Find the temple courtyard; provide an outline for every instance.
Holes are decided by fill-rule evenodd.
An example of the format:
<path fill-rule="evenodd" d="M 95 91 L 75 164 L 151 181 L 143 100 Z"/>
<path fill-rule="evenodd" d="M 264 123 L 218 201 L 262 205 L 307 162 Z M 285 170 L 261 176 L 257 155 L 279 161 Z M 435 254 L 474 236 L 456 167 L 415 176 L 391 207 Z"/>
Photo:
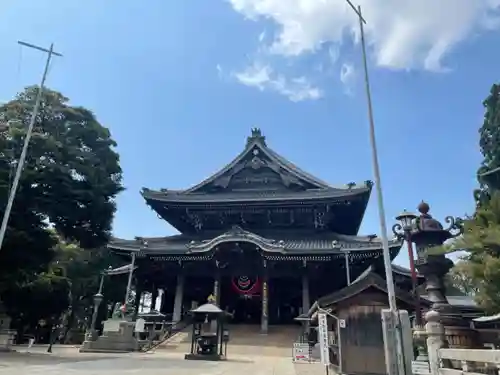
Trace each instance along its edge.
<path fill-rule="evenodd" d="M 12 353 L 0 353 L 0 374 L 33 375 L 41 374 L 60 375 L 66 374 L 79 375 L 121 375 L 125 374 L 162 375 L 231 375 L 235 374 L 270 375 L 318 375 L 326 373 L 324 368 L 320 363 L 306 364 L 292 364 L 291 355 L 284 357 L 262 356 L 257 349 L 254 354 L 250 349 L 246 355 L 236 355 L 224 362 L 192 361 L 184 360 L 180 353 L 171 353 L 160 351 L 153 353 L 105 354 L 81 354 L 76 347 L 55 346 L 52 354 L 46 353 L 47 346 L 37 346 L 30 349 L 22 348 Z"/>

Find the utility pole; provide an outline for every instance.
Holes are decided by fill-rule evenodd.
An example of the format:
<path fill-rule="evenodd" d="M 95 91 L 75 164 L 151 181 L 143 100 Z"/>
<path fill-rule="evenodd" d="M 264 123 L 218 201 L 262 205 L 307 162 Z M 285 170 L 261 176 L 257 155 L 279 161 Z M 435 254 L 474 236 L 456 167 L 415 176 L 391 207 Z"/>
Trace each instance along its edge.
<path fill-rule="evenodd" d="M 388 243 L 387 228 L 383 198 L 376 140 L 372 103 L 367 60 L 366 46 L 364 32 L 364 25 L 366 22 L 362 15 L 360 5 L 356 8 L 350 0 L 346 0 L 347 2 L 357 15 L 359 22 L 359 26 L 362 50 L 362 55 L 366 96 L 369 121 L 369 135 L 372 157 L 372 163 L 377 200 L 383 250 L 383 256 L 388 295 L 389 305 L 391 312 L 397 312 L 395 292 L 389 248 Z"/>
<path fill-rule="evenodd" d="M 366 21 L 363 17 L 360 6 L 354 6 L 351 0 L 345 0 L 356 14 L 358 19 L 362 51 L 362 61 L 363 65 L 365 90 L 369 123 L 369 136 L 376 193 L 383 251 L 383 257 L 387 288 L 390 318 L 390 323 L 395 329 L 391 334 L 383 323 L 384 335 L 384 342 L 387 368 L 390 375 L 403 375 L 405 372 L 405 367 L 403 341 L 403 337 L 401 325 L 401 318 L 397 309 L 395 289 L 388 241 L 387 228 L 382 190 L 380 171 L 375 131 L 372 102 L 369 78 L 366 47 L 364 28 Z"/>
<path fill-rule="evenodd" d="M 24 42 L 18 40 L 18 44 L 44 52 L 48 54 L 39 88 L 36 96 L 35 105 L 32 112 L 30 121 L 24 141 L 23 148 L 19 160 L 12 186 L 10 190 L 8 199 L 0 229 L 0 250 L 1 252 L 13 204 L 21 176 L 28 150 L 29 144 L 38 113 L 43 92 L 45 80 L 46 80 L 51 60 L 53 55 L 61 57 L 62 55 L 53 51 L 53 43 L 48 49 Z"/>

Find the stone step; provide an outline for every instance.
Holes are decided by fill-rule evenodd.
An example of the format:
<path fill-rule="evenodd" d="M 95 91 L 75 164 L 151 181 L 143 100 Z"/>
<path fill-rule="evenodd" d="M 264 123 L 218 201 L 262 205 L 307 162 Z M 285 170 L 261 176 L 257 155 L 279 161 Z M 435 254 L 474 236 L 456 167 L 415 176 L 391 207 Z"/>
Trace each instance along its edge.
<path fill-rule="evenodd" d="M 262 334 L 259 325 L 232 325 L 227 327 L 230 333 L 230 341 L 228 344 L 228 353 L 243 355 L 250 353 L 257 355 L 268 356 L 291 356 L 293 344 L 299 335 L 300 331 L 300 327 L 296 326 L 270 326 L 267 334 Z M 167 350 L 174 352 L 187 353 L 191 350 L 191 326 L 185 330 L 176 334 L 160 345 L 156 348 Z"/>

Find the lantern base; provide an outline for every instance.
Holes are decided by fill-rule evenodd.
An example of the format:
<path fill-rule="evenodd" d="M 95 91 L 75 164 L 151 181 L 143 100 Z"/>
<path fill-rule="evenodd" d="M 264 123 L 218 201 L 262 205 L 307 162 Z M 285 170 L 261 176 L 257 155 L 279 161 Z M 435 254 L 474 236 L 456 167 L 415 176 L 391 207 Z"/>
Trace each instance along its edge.
<path fill-rule="evenodd" d="M 216 361 L 224 361 L 228 359 L 223 355 L 215 354 L 196 354 L 188 353 L 190 354 L 185 354 L 185 360 L 195 360 Z"/>

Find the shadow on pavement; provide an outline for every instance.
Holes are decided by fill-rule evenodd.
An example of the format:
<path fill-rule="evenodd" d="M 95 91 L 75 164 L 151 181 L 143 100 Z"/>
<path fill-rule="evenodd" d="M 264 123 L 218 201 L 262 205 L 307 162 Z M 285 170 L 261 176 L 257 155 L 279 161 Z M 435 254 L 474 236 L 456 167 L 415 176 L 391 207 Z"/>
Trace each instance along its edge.
<path fill-rule="evenodd" d="M 0 354 L 0 365 L 10 365 L 14 364 L 33 365 L 58 364 L 76 362 L 82 362 L 99 360 L 108 359 L 114 357 L 110 357 L 82 356 L 75 356 L 71 357 L 54 355 L 55 354 L 34 353 L 6 352 Z"/>

